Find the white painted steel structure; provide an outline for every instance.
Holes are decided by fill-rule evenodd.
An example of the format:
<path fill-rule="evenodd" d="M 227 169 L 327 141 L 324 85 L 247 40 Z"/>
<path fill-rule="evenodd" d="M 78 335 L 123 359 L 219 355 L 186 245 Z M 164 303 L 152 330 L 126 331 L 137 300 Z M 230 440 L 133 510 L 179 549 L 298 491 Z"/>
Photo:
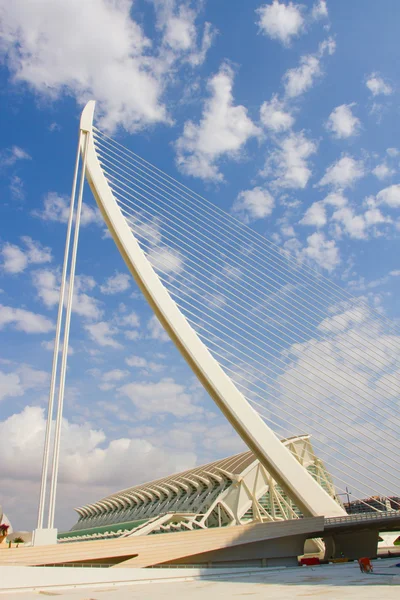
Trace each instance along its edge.
<path fill-rule="evenodd" d="M 84 178 L 88 181 L 107 226 L 124 260 L 158 319 L 206 390 L 266 470 L 304 515 L 342 516 L 345 510 L 319 486 L 278 437 L 288 438 L 300 430 L 311 432 L 317 453 L 327 465 L 339 492 L 352 487 L 352 499 L 370 496 L 395 497 L 400 495 L 399 429 L 400 373 L 400 335 L 395 325 L 372 309 L 363 299 L 355 298 L 314 271 L 304 261 L 295 259 L 205 199 L 199 196 L 93 126 L 94 102 L 89 102 L 82 113 L 79 139 L 82 161 L 66 312 L 50 500 L 49 526 L 53 528 L 69 327 Z M 57 324 L 44 457 L 38 528 L 42 528 L 58 353 L 61 333 L 63 300 L 67 278 L 70 239 L 79 166 L 79 155 L 76 163 Z"/>
<path fill-rule="evenodd" d="M 81 541 L 93 539 L 110 539 L 127 536 L 138 536 L 161 533 L 247 524 L 251 522 L 263 522 L 295 519 L 301 516 L 300 511 L 250 451 L 248 451 L 182 472 L 116 492 L 98 501 L 75 509 L 79 516 L 78 522 L 72 527 L 71 531 L 61 535 L 59 542 Z M 332 481 L 322 462 L 315 454 L 308 434 L 285 440 L 281 442 L 332 498 L 338 501 Z"/>
<path fill-rule="evenodd" d="M 251 450 L 306 516 L 331 516 L 345 514 L 344 509 L 335 502 L 313 479 L 291 454 L 283 447 L 278 438 L 249 404 L 243 395 L 224 371 L 192 328 L 162 283 L 134 236 L 116 201 L 99 162 L 92 136 L 88 136 L 87 169 L 86 176 L 110 232 L 124 260 L 154 312 L 204 387 Z M 82 113 L 81 130 L 91 132 L 95 103 L 89 102 Z"/>

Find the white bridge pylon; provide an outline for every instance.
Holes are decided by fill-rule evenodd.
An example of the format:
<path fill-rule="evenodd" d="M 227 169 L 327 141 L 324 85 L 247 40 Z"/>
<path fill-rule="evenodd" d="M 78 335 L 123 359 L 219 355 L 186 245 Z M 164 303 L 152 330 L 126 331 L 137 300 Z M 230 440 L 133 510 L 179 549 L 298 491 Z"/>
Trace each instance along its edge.
<path fill-rule="evenodd" d="M 215 359 L 184 316 L 155 271 L 139 244 L 120 209 L 104 174 L 97 155 L 93 139 L 92 130 L 95 102 L 91 100 L 83 110 L 80 127 L 86 135 L 84 148 L 86 160 L 86 177 L 104 219 L 119 251 L 145 297 L 159 320 L 205 389 L 240 436 L 283 489 L 292 499 L 305 516 L 340 516 L 346 514 L 345 510 L 320 486 L 297 460 L 282 444 L 275 434 L 260 417 Z"/>

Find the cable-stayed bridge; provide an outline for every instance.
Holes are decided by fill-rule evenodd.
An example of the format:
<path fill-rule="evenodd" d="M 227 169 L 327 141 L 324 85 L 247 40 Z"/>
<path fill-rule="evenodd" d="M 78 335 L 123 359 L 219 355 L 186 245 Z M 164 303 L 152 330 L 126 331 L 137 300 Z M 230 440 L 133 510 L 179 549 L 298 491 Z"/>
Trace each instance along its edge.
<path fill-rule="evenodd" d="M 76 191 L 78 196 L 72 252 L 69 293 L 66 311 L 50 497 L 49 527 L 53 529 L 60 439 L 60 432 L 74 276 L 84 180 L 88 181 L 110 232 L 129 269 L 156 315 L 204 387 L 245 442 L 306 517 L 346 518 L 346 512 L 338 497 L 351 485 L 352 494 L 362 505 L 367 497 L 377 496 L 375 512 L 386 512 L 390 501 L 391 510 L 400 508 L 399 449 L 400 336 L 397 327 L 362 299 L 354 297 L 322 276 L 300 259 L 289 255 L 247 226 L 169 176 L 92 125 L 94 104 L 90 101 L 82 114 L 78 156 L 73 189 L 61 294 L 64 295 Z M 312 433 L 313 446 L 333 477 L 337 498 L 328 494 L 279 440 L 300 433 Z M 62 303 L 60 301 L 49 408 L 49 430 L 53 408 L 58 351 L 62 327 Z M 38 529 L 42 528 L 51 436 L 49 432 L 46 441 Z M 82 156 L 81 178 L 78 185 L 79 152 Z"/>

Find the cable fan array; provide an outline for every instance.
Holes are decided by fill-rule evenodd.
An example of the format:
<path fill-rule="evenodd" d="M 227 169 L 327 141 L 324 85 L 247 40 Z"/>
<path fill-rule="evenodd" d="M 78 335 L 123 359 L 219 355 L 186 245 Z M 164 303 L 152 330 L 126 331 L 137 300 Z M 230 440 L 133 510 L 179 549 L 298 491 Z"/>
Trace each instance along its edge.
<path fill-rule="evenodd" d="M 354 297 L 322 276 L 303 262 L 292 257 L 235 218 L 181 184 L 94 127 L 94 143 L 101 166 L 121 211 L 144 252 L 181 311 L 215 358 L 258 413 L 281 438 L 311 432 L 316 453 L 326 464 L 339 491 L 351 485 L 353 497 L 364 498 L 371 495 L 392 498 L 392 504 L 400 509 L 400 476 L 398 427 L 400 422 L 398 407 L 400 396 L 400 335 L 393 323 L 371 308 L 364 299 Z"/>

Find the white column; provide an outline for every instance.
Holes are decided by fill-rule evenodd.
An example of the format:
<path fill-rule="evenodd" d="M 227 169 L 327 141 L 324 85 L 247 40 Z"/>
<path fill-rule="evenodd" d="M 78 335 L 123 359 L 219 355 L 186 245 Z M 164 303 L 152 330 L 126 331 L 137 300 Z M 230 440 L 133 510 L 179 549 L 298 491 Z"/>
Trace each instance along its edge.
<path fill-rule="evenodd" d="M 83 146 L 83 158 L 78 197 L 71 263 L 67 304 L 63 343 L 58 401 L 55 429 L 54 449 L 52 465 L 52 475 L 49 504 L 49 509 L 48 528 L 53 529 L 54 525 L 55 505 L 59 463 L 60 444 L 64 397 L 67 362 L 71 315 L 73 298 L 75 271 L 79 237 L 80 222 L 84 188 L 88 145 L 90 134 L 89 132 L 81 131 L 81 135 L 84 141 Z"/>
<path fill-rule="evenodd" d="M 55 392 L 57 375 L 58 358 L 62 325 L 63 307 L 65 292 L 65 286 L 68 267 L 68 262 L 75 201 L 81 149 L 81 130 L 79 134 L 70 201 L 70 205 L 65 246 L 60 290 L 58 311 L 54 344 L 52 367 L 48 405 L 48 410 L 43 455 L 41 481 L 39 500 L 37 528 L 39 530 L 43 528 L 44 513 L 46 496 L 47 483 L 51 438 L 51 434 Z M 37 530 L 34 537 L 38 540 Z"/>

